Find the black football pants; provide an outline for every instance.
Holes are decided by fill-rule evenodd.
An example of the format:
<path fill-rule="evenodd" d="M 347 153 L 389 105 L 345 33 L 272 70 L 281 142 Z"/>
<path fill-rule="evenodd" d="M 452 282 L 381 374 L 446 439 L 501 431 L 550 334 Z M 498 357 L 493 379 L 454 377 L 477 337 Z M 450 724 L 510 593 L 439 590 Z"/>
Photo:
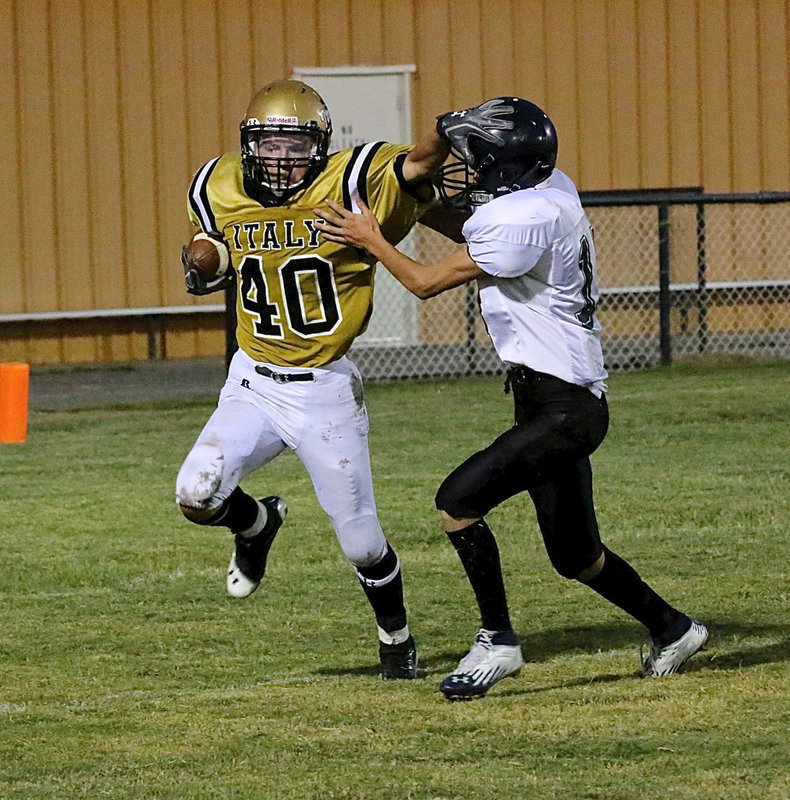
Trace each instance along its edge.
<path fill-rule="evenodd" d="M 560 575 L 572 578 L 596 561 L 602 550 L 593 501 L 592 476 L 589 456 L 603 440 L 608 428 L 608 409 L 605 396 L 598 398 L 587 389 L 524 367 L 515 367 L 508 372 L 508 384 L 512 387 L 515 404 L 515 425 L 483 450 L 471 456 L 445 479 L 436 496 L 437 508 L 458 519 L 482 517 L 505 500 L 523 491 L 528 491 L 535 505 L 539 527 L 551 562 Z"/>

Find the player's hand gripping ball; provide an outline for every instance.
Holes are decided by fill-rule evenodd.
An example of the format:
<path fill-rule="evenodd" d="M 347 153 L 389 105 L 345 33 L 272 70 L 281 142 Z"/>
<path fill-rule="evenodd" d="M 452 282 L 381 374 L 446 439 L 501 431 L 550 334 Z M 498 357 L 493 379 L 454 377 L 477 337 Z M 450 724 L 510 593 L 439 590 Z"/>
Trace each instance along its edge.
<path fill-rule="evenodd" d="M 235 274 L 231 267 L 230 253 L 223 239 L 217 234 L 208 234 L 200 231 L 194 235 L 188 244 L 183 246 L 181 258 L 187 292 L 194 295 L 206 295 L 232 286 L 235 280 Z"/>
<path fill-rule="evenodd" d="M 203 232 L 198 232 L 192 238 L 187 246 L 184 255 L 184 264 L 185 272 L 192 268 L 201 280 L 208 283 L 222 277 L 227 271 L 230 264 L 230 254 L 224 241 Z"/>

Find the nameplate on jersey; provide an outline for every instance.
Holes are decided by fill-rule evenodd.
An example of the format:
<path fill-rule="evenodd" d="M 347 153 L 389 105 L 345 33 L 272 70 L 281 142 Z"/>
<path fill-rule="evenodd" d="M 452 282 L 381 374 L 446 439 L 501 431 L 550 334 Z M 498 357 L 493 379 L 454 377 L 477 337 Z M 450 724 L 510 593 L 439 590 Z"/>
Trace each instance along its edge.
<path fill-rule="evenodd" d="M 229 240 L 233 248 L 238 252 L 272 251 L 291 249 L 317 248 L 321 243 L 319 239 L 319 232 L 315 226 L 317 219 L 309 219 L 287 220 L 262 220 L 231 224 Z"/>

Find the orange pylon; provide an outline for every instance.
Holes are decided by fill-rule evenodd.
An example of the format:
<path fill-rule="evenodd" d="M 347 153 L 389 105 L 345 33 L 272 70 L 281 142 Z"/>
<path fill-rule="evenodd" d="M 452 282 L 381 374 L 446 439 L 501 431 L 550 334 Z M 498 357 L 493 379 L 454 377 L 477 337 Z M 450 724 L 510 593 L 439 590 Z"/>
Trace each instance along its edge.
<path fill-rule="evenodd" d="M 0 364 L 0 443 L 20 443 L 26 441 L 27 433 L 29 389 L 29 365 L 25 363 L 9 362 Z"/>

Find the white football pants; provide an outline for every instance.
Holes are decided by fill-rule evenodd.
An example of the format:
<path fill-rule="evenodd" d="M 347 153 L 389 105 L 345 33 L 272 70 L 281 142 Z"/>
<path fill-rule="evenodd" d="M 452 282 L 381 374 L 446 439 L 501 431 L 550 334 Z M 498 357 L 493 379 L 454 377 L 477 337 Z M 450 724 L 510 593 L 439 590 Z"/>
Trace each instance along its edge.
<path fill-rule="evenodd" d="M 279 383 L 255 372 L 256 362 L 239 349 L 232 359 L 227 380 L 220 394 L 218 406 L 206 424 L 181 468 L 177 477 L 176 500 L 181 505 L 208 509 L 218 507 L 247 475 L 268 463 L 287 447 L 294 451 L 305 467 L 312 481 L 320 505 L 328 515 L 345 556 L 358 568 L 375 564 L 384 556 L 387 546 L 376 512 L 368 447 L 368 416 L 364 405 L 361 376 L 355 365 L 346 357 L 324 367 L 311 369 L 265 365 L 277 373 L 314 373 L 314 381 Z"/>

